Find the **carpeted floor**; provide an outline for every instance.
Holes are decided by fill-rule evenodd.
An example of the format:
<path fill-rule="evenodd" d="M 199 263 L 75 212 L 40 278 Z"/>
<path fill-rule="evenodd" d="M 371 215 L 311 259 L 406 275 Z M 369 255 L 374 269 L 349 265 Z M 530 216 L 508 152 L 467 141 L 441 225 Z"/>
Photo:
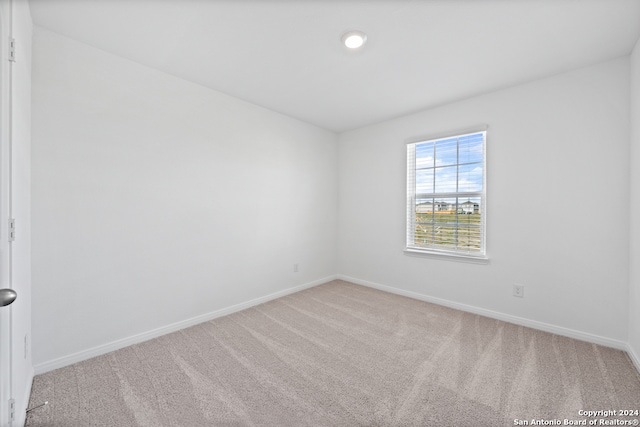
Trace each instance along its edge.
<path fill-rule="evenodd" d="M 587 417 L 578 411 L 640 409 L 640 376 L 624 352 L 471 314 L 340 281 L 333 281 L 271 302 L 39 376 L 34 379 L 31 406 L 49 400 L 49 406 L 28 413 L 27 426 L 342 426 L 514 426 L 514 420 L 614 420 L 632 420 L 640 417 Z"/>

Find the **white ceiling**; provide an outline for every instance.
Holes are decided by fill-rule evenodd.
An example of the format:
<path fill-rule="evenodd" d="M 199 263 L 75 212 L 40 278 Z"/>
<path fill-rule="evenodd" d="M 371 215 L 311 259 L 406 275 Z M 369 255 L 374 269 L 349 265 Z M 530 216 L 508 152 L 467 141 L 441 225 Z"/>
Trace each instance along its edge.
<path fill-rule="evenodd" d="M 575 68 L 629 54 L 640 35 L 640 0 L 367 0 L 273 0 L 29 0 L 35 24 L 137 62 L 336 132 L 340 132 L 505 87 L 555 74 Z M 354 28 L 369 34 L 365 49 L 358 53 L 346 52 L 340 44 L 340 35 Z"/>

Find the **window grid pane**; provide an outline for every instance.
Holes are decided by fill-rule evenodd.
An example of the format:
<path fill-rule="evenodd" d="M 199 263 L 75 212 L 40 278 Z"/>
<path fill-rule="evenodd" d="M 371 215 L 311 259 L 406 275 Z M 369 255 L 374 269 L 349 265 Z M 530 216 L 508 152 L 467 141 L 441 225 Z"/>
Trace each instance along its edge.
<path fill-rule="evenodd" d="M 462 253 L 472 255 L 484 255 L 484 150 L 485 132 L 469 134 L 408 145 L 408 216 L 407 247 L 415 249 L 426 249 L 441 252 Z"/>

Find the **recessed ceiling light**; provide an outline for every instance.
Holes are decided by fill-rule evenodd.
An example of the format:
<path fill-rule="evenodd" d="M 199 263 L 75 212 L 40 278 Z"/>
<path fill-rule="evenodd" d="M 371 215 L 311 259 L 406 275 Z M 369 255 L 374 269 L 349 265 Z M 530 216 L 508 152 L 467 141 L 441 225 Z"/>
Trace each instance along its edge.
<path fill-rule="evenodd" d="M 357 49 L 361 47 L 365 44 L 367 37 L 363 32 L 359 31 L 351 31 L 344 34 L 341 39 L 344 46 L 349 49 L 353 50 Z"/>

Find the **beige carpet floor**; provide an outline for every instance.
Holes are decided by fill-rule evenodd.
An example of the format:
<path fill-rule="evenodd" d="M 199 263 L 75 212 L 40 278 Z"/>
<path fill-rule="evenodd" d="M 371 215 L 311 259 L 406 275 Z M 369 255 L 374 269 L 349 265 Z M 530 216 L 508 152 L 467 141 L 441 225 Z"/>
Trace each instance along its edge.
<path fill-rule="evenodd" d="M 640 409 L 640 376 L 624 352 L 340 281 L 333 281 L 283 298 L 35 377 L 30 405 L 50 401 L 49 406 L 28 413 L 27 426 L 466 426 L 513 426 L 515 419 L 530 420 L 632 420 L 640 417 L 587 417 L 578 411 Z"/>

